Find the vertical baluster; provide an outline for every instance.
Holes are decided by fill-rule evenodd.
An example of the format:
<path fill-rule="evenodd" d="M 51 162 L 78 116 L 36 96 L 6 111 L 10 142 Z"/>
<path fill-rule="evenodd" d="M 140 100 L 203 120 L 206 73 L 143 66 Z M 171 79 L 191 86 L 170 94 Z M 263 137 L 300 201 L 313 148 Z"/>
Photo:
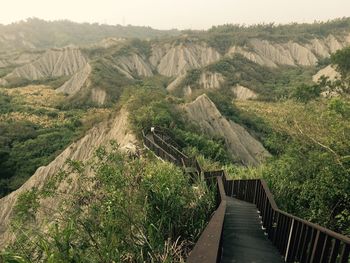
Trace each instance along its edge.
<path fill-rule="evenodd" d="M 259 199 L 258 208 L 260 212 L 261 215 L 263 200 L 263 189 L 260 181 L 259 186 Z"/>
<path fill-rule="evenodd" d="M 257 200 L 256 202 L 257 196 L 257 189 L 258 191 L 257 186 L 258 180 L 255 180 L 254 186 L 255 184 L 254 189 L 254 194 L 253 203 L 256 204 L 257 204 Z"/>
<path fill-rule="evenodd" d="M 350 245 L 348 244 L 344 244 L 344 246 L 341 253 L 340 260 L 341 263 L 348 263 L 350 249 Z"/>
<path fill-rule="evenodd" d="M 302 223 L 293 219 L 291 234 L 291 238 L 288 253 L 286 262 L 294 262 L 295 260 L 297 249 L 298 240 L 301 233 L 300 230 L 301 232 Z"/>
<path fill-rule="evenodd" d="M 307 229 L 307 234 L 305 239 L 303 243 L 301 257 L 300 262 L 302 263 L 307 262 L 308 252 L 312 237 L 313 233 L 313 229 L 312 228 L 308 226 Z"/>
<path fill-rule="evenodd" d="M 286 262 L 290 262 L 290 260 L 288 260 L 289 254 L 290 256 L 290 251 L 293 240 L 292 237 L 293 237 L 293 233 L 295 230 L 295 221 L 293 217 L 291 224 L 291 225 L 288 236 L 287 247 L 286 245 L 285 260 Z"/>
<path fill-rule="evenodd" d="M 273 226 L 275 226 L 276 218 L 275 211 L 272 207 L 273 206 L 269 206 L 271 207 L 271 212 L 270 222 L 268 236 L 270 240 L 272 240 L 274 236 L 275 227 Z"/>
<path fill-rule="evenodd" d="M 330 263 L 335 263 L 338 255 L 339 253 L 340 241 L 337 239 L 335 239 L 332 245 L 330 256 Z"/>
<path fill-rule="evenodd" d="M 329 255 L 331 244 L 332 239 L 331 236 L 327 235 L 326 238 L 326 242 L 325 240 L 324 245 L 322 249 L 321 259 L 320 262 L 323 263 L 327 263 L 329 258 Z"/>
<path fill-rule="evenodd" d="M 296 248 L 296 258 L 295 256 L 296 261 L 300 261 L 302 253 L 303 243 L 306 237 L 308 228 L 306 227 L 308 226 L 303 223 L 304 222 L 300 222 L 301 224 L 300 236 L 299 236 Z"/>
<path fill-rule="evenodd" d="M 248 201 L 248 182 L 246 179 L 245 183 L 244 192 L 244 200 L 247 201 Z"/>
<path fill-rule="evenodd" d="M 312 254 L 310 262 L 319 263 L 321 258 L 322 250 L 324 246 L 325 238 L 326 237 L 325 233 L 318 231 L 317 232 L 315 240 L 314 245 L 312 252 Z"/>
<path fill-rule="evenodd" d="M 233 193 L 233 180 L 230 180 L 230 184 L 229 191 L 228 195 L 231 197 L 233 196 L 232 191 Z"/>
<path fill-rule="evenodd" d="M 283 243 L 282 248 L 283 246 L 282 254 L 285 255 L 286 255 L 286 253 L 288 248 L 288 244 L 290 239 L 292 219 L 286 216 L 286 226 L 285 230 L 283 234 L 284 236 Z"/>
<path fill-rule="evenodd" d="M 308 247 L 308 254 L 306 262 L 311 262 L 311 260 L 313 253 L 313 249 L 315 244 L 316 238 L 318 231 L 319 230 L 313 229 L 312 238 L 311 236 L 310 245 Z"/>
<path fill-rule="evenodd" d="M 266 221 L 267 213 L 268 199 L 266 194 L 265 193 L 264 191 L 264 200 L 265 198 L 264 203 L 262 216 L 262 220 L 263 222 Z"/>
<path fill-rule="evenodd" d="M 282 255 L 284 239 L 285 235 L 286 221 L 286 216 L 282 214 L 280 214 L 281 225 L 279 233 L 279 236 L 277 242 L 277 246 L 279 250 L 281 253 Z"/>
<path fill-rule="evenodd" d="M 273 244 L 277 247 L 277 242 L 279 235 L 281 231 L 280 230 L 280 213 L 276 211 L 275 214 L 276 222 L 276 226 L 274 232 L 273 241 L 272 239 Z"/>

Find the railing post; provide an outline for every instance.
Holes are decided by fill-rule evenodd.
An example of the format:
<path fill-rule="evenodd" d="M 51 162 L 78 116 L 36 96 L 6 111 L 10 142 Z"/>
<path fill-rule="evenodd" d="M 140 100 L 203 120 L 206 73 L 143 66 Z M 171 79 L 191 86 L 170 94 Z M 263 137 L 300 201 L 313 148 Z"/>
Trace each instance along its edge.
<path fill-rule="evenodd" d="M 294 223 L 295 221 L 293 217 L 292 222 L 289 234 L 287 246 L 285 257 L 285 261 L 287 262 L 289 251 L 291 240 L 293 230 L 294 226 Z"/>
<path fill-rule="evenodd" d="M 255 181 L 254 195 L 253 199 L 253 203 L 256 204 L 257 189 L 258 180 Z"/>

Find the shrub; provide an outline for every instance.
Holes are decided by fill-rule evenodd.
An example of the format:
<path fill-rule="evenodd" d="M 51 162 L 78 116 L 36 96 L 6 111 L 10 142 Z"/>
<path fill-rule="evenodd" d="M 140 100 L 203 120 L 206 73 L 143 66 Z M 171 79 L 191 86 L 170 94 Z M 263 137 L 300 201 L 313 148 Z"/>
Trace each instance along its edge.
<path fill-rule="evenodd" d="M 194 187 L 190 184 L 189 179 L 180 169 L 168 163 L 161 162 L 156 159 L 133 159 L 119 152 L 113 143 L 110 151 L 105 148 L 99 148 L 96 153 L 96 160 L 87 165 L 70 161 L 71 170 L 67 175 L 58 177 L 40 190 L 35 189 L 21 195 L 16 206 L 20 216 L 25 219 L 30 215 L 32 219 L 38 208 L 36 200 L 47 197 L 47 190 L 52 190 L 53 186 L 57 187 L 60 182 L 56 179 L 69 180 L 70 173 L 78 174 L 77 189 L 72 196 L 67 195 L 61 196 L 56 192 L 51 197 L 58 195 L 56 208 L 60 210 L 60 214 L 51 225 L 46 233 L 31 231 L 31 240 L 20 238 L 28 233 L 19 224 L 15 228 L 17 239 L 4 253 L 2 258 L 23 258 L 29 261 L 70 262 L 175 262 L 182 261 L 200 234 L 214 206 L 214 194 L 201 182 L 196 182 Z M 88 170 L 93 171 L 93 177 L 85 175 Z M 24 207 L 22 200 L 29 200 Z M 22 224 L 26 225 L 29 221 L 23 220 Z"/>

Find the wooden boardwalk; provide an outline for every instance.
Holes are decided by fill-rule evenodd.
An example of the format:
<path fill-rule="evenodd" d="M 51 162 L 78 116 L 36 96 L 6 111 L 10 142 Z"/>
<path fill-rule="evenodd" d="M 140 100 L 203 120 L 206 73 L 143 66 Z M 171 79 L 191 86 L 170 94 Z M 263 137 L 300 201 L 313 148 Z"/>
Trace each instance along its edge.
<path fill-rule="evenodd" d="M 284 261 L 277 249 L 267 237 L 261 227 L 261 221 L 256 206 L 253 204 L 233 198 L 227 196 L 227 204 L 224 224 L 222 245 L 223 249 L 222 259 L 221 262 L 226 263 L 282 263 Z"/>
<path fill-rule="evenodd" d="M 344 236 L 284 212 L 278 208 L 265 181 L 261 179 L 239 180 L 228 180 L 224 170 L 214 171 L 202 171 L 197 159 L 193 160 L 182 153 L 163 136 L 159 136 L 155 134 L 147 134 L 143 133 L 144 145 L 163 160 L 168 161 L 180 167 L 191 176 L 203 175 L 209 181 L 214 178 L 217 186 L 217 209 L 195 245 L 187 260 L 190 263 L 212 263 L 216 262 L 233 263 L 275 263 L 290 262 L 335 262 L 348 263 L 350 251 L 350 239 Z M 270 235 L 269 240 L 262 227 L 262 220 Z M 262 219 L 258 212 L 257 207 L 261 210 Z M 274 240 L 274 246 L 270 240 Z"/>

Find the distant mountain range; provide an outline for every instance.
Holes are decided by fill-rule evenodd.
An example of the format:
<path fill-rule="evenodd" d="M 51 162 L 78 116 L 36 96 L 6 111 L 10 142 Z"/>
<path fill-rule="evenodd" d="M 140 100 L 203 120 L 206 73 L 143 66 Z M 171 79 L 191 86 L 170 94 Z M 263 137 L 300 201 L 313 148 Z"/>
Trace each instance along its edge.
<path fill-rule="evenodd" d="M 105 38 L 111 37 L 122 38 L 137 38 L 144 39 L 179 35 L 181 31 L 175 30 L 158 30 L 150 27 L 111 25 L 101 25 L 96 23 L 92 24 L 86 23 L 76 23 L 68 20 L 52 21 L 47 21 L 36 18 L 31 18 L 23 21 L 6 25 L 0 25 L 0 52 L 17 49 L 42 49 L 52 47 L 60 47 L 71 44 L 82 45 L 91 44 L 100 41 Z"/>

